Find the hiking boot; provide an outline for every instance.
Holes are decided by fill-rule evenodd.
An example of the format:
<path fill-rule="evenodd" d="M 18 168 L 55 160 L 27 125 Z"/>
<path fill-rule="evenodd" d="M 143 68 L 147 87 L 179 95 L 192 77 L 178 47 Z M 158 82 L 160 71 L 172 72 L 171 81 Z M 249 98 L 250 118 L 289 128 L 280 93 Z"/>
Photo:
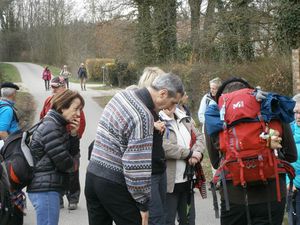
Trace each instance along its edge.
<path fill-rule="evenodd" d="M 77 208 L 77 203 L 70 203 L 68 207 L 69 210 L 76 210 Z"/>

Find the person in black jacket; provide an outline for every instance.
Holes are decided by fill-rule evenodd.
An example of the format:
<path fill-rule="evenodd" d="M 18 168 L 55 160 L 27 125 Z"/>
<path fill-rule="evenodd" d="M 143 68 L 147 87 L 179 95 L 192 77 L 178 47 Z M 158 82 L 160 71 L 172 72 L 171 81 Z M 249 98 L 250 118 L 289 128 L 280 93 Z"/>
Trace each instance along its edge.
<path fill-rule="evenodd" d="M 277 192 L 275 179 L 270 179 L 267 183 L 263 183 L 255 185 L 248 185 L 244 188 L 240 185 L 234 186 L 231 180 L 226 180 L 226 189 L 222 183 L 220 188 L 221 200 L 221 225 L 261 224 L 281 225 L 282 224 L 286 202 L 286 193 L 285 174 L 280 174 L 279 178 L 281 197 L 281 201 L 277 201 Z M 279 151 L 280 158 L 290 162 L 296 161 L 297 157 L 297 153 L 295 144 L 289 124 L 282 123 L 282 140 L 280 144 L 282 147 Z M 212 165 L 216 170 L 220 165 L 222 157 L 220 151 L 219 134 L 215 133 L 211 135 L 205 134 L 206 142 L 209 155 Z M 245 88 L 251 88 L 245 81 L 239 82 L 238 81 L 226 86 L 223 93 L 228 93 Z M 225 194 L 228 194 L 228 198 L 230 210 L 226 210 L 226 198 Z M 216 96 L 220 96 L 220 88 Z"/>
<path fill-rule="evenodd" d="M 70 90 L 66 90 L 52 98 L 52 107 L 32 136 L 32 140 L 30 145 L 35 164 L 33 180 L 27 188 L 27 190 L 30 200 L 35 208 L 37 220 L 37 225 L 45 224 L 52 225 L 57 225 L 59 220 L 60 202 L 59 198 L 61 192 L 64 192 L 68 183 L 68 173 L 73 165 L 74 157 L 79 151 L 79 140 L 78 133 L 80 112 L 84 105 L 84 101 L 81 95 L 76 92 Z M 71 125 L 71 133 L 67 132 L 66 127 L 67 123 Z"/>
<path fill-rule="evenodd" d="M 78 71 L 78 77 L 80 80 L 81 89 L 82 91 L 86 91 L 86 87 L 87 73 L 86 66 L 85 68 L 84 63 L 81 63 L 80 67 Z"/>

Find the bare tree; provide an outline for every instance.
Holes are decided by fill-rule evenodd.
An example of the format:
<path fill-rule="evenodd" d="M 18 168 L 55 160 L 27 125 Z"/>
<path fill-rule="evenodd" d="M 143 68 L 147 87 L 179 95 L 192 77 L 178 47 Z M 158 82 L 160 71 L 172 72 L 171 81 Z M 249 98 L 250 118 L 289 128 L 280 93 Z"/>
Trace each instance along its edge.
<path fill-rule="evenodd" d="M 191 13 L 191 35 L 192 55 L 192 62 L 199 61 L 200 53 L 200 12 L 201 8 L 202 0 L 188 0 L 189 5 Z"/>

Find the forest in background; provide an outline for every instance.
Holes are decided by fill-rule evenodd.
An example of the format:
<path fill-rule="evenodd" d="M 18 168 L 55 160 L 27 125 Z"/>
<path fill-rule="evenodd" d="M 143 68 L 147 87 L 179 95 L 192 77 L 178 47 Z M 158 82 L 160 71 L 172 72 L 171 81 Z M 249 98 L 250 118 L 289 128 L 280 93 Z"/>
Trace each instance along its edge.
<path fill-rule="evenodd" d="M 291 50 L 299 48 L 300 44 L 300 0 L 294 0 L 118 0 L 83 0 L 80 12 L 74 0 L 0 0 L 0 61 L 25 61 L 60 66 L 67 63 L 75 74 L 79 64 L 90 58 L 104 58 L 115 59 L 134 68 L 133 79 L 127 79 L 133 82 L 137 79 L 144 67 L 156 65 L 179 74 L 184 80 L 188 92 L 192 90 L 194 95 L 190 95 L 192 108 L 197 108 L 201 96 L 208 90 L 208 81 L 212 78 L 218 76 L 224 79 L 230 76 L 243 76 L 254 85 L 259 85 L 268 90 L 276 91 L 284 94 L 291 95 L 292 85 Z"/>

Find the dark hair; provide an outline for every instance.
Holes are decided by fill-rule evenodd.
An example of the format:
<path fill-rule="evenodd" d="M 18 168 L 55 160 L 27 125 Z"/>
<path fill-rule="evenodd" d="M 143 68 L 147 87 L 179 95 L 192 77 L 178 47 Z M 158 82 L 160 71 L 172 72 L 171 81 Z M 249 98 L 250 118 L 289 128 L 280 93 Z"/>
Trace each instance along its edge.
<path fill-rule="evenodd" d="M 52 107 L 52 109 L 56 110 L 57 112 L 61 114 L 63 109 L 68 109 L 73 101 L 73 100 L 77 98 L 81 101 L 81 105 L 83 109 L 85 102 L 83 98 L 78 92 L 67 89 L 62 92 L 55 95 L 51 101 Z"/>
<path fill-rule="evenodd" d="M 221 86 L 219 88 L 216 94 L 216 101 L 217 103 L 219 98 L 222 94 L 223 93 L 228 93 L 245 88 L 253 88 L 245 79 L 237 77 L 232 77 L 223 82 Z"/>

